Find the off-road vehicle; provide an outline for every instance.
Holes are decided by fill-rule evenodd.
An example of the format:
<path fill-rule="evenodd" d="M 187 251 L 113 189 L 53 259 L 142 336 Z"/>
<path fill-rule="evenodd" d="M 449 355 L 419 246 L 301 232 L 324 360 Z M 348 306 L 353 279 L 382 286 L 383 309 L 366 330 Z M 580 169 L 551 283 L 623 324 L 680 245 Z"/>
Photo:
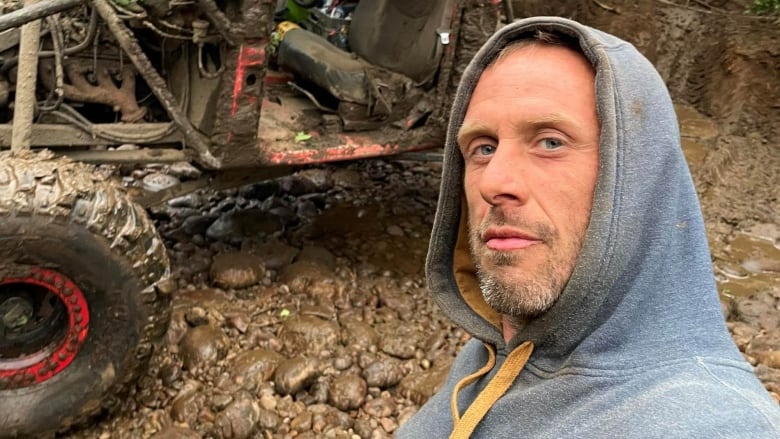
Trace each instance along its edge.
<path fill-rule="evenodd" d="M 441 146 L 452 96 L 464 65 L 503 19 L 512 19 L 511 6 L 498 0 L 361 0 L 357 1 L 197 0 L 38 0 L 5 2 L 0 20 L 0 436 L 33 436 L 65 429 L 119 403 L 167 328 L 172 289 L 165 246 L 144 209 L 203 187 L 225 188 L 282 175 L 302 165 L 400 154 Z M 96 164 L 170 164 L 183 162 L 199 168 L 201 177 L 171 186 L 152 184 L 130 191 L 117 179 L 96 171 Z"/>

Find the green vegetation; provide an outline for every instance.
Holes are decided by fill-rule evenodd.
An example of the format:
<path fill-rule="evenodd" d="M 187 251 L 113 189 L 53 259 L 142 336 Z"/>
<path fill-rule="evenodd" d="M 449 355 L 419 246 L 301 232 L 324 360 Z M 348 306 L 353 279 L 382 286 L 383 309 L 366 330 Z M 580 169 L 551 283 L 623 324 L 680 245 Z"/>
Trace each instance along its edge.
<path fill-rule="evenodd" d="M 754 0 L 753 6 L 751 7 L 750 12 L 758 14 L 776 14 L 780 13 L 780 0 Z"/>

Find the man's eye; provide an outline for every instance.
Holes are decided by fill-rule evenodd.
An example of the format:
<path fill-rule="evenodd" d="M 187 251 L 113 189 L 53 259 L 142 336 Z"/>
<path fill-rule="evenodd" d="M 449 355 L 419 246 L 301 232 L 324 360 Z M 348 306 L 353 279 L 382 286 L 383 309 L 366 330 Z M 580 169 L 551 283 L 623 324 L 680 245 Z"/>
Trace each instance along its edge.
<path fill-rule="evenodd" d="M 553 150 L 558 149 L 564 146 L 563 141 L 559 139 L 553 138 L 544 138 L 546 139 L 542 139 L 540 143 L 542 147 L 549 150 Z"/>
<path fill-rule="evenodd" d="M 476 147 L 474 151 L 475 151 L 475 154 L 485 156 L 494 154 L 496 150 L 496 147 L 492 145 L 487 144 L 483 144 Z"/>

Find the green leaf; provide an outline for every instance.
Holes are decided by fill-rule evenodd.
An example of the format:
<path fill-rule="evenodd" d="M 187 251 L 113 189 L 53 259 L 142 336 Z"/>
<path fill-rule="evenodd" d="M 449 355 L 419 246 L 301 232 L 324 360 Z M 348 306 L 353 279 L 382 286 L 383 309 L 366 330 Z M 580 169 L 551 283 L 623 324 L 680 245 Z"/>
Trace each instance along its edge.
<path fill-rule="evenodd" d="M 301 131 L 301 132 L 296 133 L 294 140 L 298 143 L 304 142 L 312 138 L 312 135 Z"/>
<path fill-rule="evenodd" d="M 280 317 L 283 318 L 289 317 L 291 313 L 288 309 L 284 308 L 280 311 Z"/>

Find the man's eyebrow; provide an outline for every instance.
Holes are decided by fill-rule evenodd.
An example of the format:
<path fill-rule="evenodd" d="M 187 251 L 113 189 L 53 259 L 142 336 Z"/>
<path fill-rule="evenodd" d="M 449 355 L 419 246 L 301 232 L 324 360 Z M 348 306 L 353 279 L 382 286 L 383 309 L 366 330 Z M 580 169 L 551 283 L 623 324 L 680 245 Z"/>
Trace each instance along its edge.
<path fill-rule="evenodd" d="M 540 128 L 557 125 L 576 125 L 576 123 L 571 119 L 562 114 L 558 113 L 551 113 L 540 116 L 529 121 L 522 122 L 522 125 L 527 126 L 534 128 Z"/>
<path fill-rule="evenodd" d="M 465 122 L 461 127 L 458 132 L 457 137 L 457 143 L 460 147 L 465 146 L 464 143 L 469 138 L 481 135 L 492 135 L 493 130 L 490 129 L 487 125 L 477 122 Z"/>
<path fill-rule="evenodd" d="M 526 120 L 515 124 L 516 128 L 523 129 L 531 128 L 532 130 L 559 125 L 578 126 L 571 118 L 559 113 L 550 113 L 542 115 L 530 120 Z M 464 144 L 469 138 L 476 137 L 483 135 L 493 136 L 495 131 L 483 123 L 477 122 L 465 122 L 458 131 L 457 138 L 458 145 L 465 146 Z"/>

